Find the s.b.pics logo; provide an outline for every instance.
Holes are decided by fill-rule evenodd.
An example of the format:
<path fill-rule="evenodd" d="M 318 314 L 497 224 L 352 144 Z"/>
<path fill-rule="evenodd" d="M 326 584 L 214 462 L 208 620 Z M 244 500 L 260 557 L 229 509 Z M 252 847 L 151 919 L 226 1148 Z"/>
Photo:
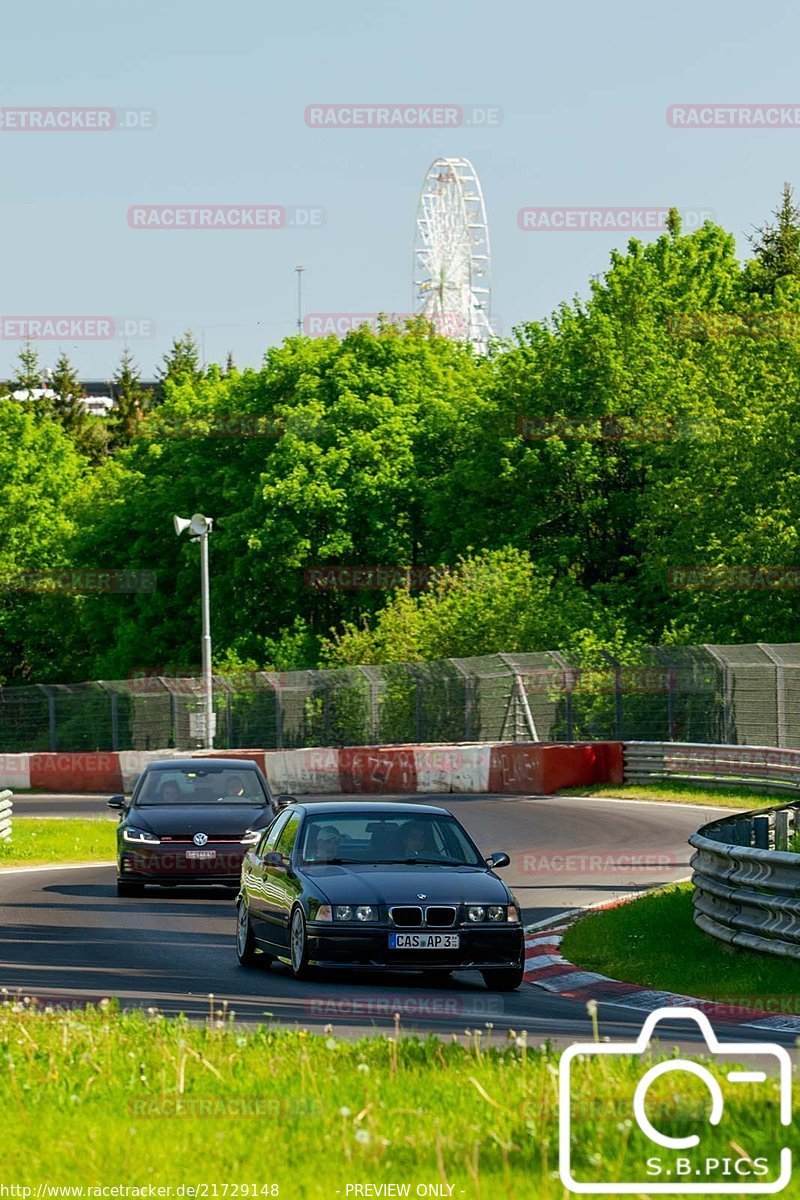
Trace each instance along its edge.
<path fill-rule="evenodd" d="M 564 1186 L 576 1194 L 618 1195 L 692 1194 L 721 1195 L 777 1194 L 791 1181 L 792 1156 L 781 1129 L 791 1123 L 791 1058 L 785 1047 L 772 1043 L 719 1043 L 706 1014 L 691 1008 L 660 1008 L 648 1016 L 636 1042 L 599 1042 L 572 1044 L 561 1057 L 559 1072 L 559 1175 Z M 631 1070 L 630 1056 L 644 1056 L 658 1023 L 665 1020 L 693 1020 L 699 1027 L 707 1044 L 708 1058 L 702 1061 L 654 1056 Z M 580 1114 L 587 1095 L 600 1093 L 600 1111 L 614 1111 L 614 1122 L 581 1122 Z M 629 1119 L 619 1120 L 619 1096 L 630 1083 Z"/>

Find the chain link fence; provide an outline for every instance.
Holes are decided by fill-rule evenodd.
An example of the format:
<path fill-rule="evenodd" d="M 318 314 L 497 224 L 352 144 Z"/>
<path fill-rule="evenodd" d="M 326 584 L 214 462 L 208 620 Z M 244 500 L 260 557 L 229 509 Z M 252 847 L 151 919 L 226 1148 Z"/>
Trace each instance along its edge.
<path fill-rule="evenodd" d="M 213 677 L 218 748 L 284 748 L 416 742 L 632 740 L 731 743 L 800 748 L 800 643 L 773 645 L 654 647 L 637 652 L 635 661 L 621 663 L 607 655 L 588 664 L 556 651 L 524 654 L 498 654 L 433 662 L 290 672 L 257 672 Z M 35 685 L 0 689 L 0 751 L 11 752 L 191 748 L 190 715 L 203 707 L 200 678 L 155 676 L 69 685 Z"/>

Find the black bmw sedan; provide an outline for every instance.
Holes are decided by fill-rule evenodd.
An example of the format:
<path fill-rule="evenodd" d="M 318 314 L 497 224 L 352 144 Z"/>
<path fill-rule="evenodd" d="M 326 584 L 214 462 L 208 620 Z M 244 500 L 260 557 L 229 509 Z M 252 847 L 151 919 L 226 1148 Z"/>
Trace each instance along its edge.
<path fill-rule="evenodd" d="M 444 808 L 406 803 L 355 801 L 294 804 L 284 809 L 245 856 L 237 905 L 237 950 L 240 963 L 249 966 L 278 959 L 288 962 L 295 977 L 303 978 L 311 967 L 422 971 L 439 979 L 457 970 L 479 970 L 490 989 L 510 992 L 521 984 L 524 971 L 524 939 L 519 904 L 495 871 L 509 863 L 508 855 L 499 852 L 485 858 L 456 818 Z"/>
<path fill-rule="evenodd" d="M 247 847 L 258 843 L 277 810 L 263 774 L 255 763 L 247 759 L 199 758 L 154 761 L 140 774 L 130 799 L 114 795 L 107 804 L 122 811 L 117 835 L 118 891 L 119 896 L 142 896 L 145 884 L 222 884 L 237 887 Z"/>

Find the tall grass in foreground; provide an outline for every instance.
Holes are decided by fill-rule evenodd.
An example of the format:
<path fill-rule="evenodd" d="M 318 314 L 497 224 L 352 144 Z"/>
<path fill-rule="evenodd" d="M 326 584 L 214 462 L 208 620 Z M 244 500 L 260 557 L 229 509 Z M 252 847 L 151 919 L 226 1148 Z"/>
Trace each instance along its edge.
<path fill-rule="evenodd" d="M 530 1046 L 524 1034 L 510 1033 L 500 1045 L 489 1046 L 491 1029 L 467 1032 L 449 1042 L 404 1037 L 401 1032 L 354 1042 L 341 1040 L 330 1026 L 324 1035 L 267 1027 L 243 1032 L 230 1012 L 216 1010 L 214 1001 L 206 1024 L 164 1018 L 154 1010 L 120 1013 L 113 1002 L 75 1011 L 42 1011 L 26 1001 L 0 1003 L 0 1111 L 2 1118 L 0 1184 L 169 1185 L 217 1185 L 238 1185 L 228 1197 L 267 1195 L 317 1200 L 346 1195 L 347 1184 L 407 1183 L 413 1197 L 419 1184 L 452 1185 L 454 1197 L 561 1200 L 567 1194 L 558 1177 L 558 1055 L 549 1045 Z M 648 1153 L 632 1123 L 632 1095 L 644 1069 L 639 1058 L 577 1061 L 573 1103 L 573 1138 L 577 1167 L 588 1178 L 633 1178 Z M 718 1153 L 764 1154 L 784 1143 L 774 1104 L 776 1085 L 771 1079 L 764 1085 L 738 1085 L 714 1142 Z M 684 1135 L 704 1119 L 705 1093 L 688 1078 L 679 1098 L 667 1089 L 652 1093 L 661 1129 Z"/>

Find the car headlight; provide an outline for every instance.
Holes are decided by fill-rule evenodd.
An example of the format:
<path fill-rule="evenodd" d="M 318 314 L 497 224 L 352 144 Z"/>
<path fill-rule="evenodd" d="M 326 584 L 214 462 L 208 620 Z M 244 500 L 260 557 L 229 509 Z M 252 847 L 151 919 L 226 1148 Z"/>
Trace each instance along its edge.
<path fill-rule="evenodd" d="M 259 840 L 263 831 L 247 829 L 240 843 L 241 845 L 255 845 Z"/>
<path fill-rule="evenodd" d="M 150 832 L 128 827 L 123 830 L 123 841 L 136 844 L 146 844 L 157 845 L 161 844 L 160 839 Z"/>
<path fill-rule="evenodd" d="M 350 922 L 354 921 L 364 923 L 373 922 L 377 920 L 377 910 L 374 906 L 366 905 L 335 905 L 333 908 L 333 920 L 339 922 Z"/>
<path fill-rule="evenodd" d="M 467 905 L 466 909 L 467 921 L 475 923 L 487 922 L 495 924 L 510 922 L 511 923 L 519 923 L 520 919 L 519 910 L 516 904 L 510 905 L 491 905 L 487 906 L 477 905 Z"/>

